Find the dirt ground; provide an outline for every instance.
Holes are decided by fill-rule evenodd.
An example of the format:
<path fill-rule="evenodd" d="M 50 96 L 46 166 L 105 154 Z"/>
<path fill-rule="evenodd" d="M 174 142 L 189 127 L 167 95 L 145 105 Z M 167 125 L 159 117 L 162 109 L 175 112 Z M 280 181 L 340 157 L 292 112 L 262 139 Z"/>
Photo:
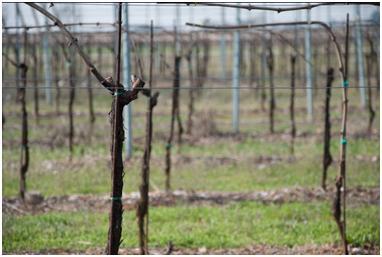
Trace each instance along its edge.
<path fill-rule="evenodd" d="M 198 248 L 179 248 L 170 244 L 167 248 L 161 248 L 149 249 L 149 253 L 152 255 L 162 255 L 166 254 L 181 255 L 221 255 L 225 254 L 238 255 L 309 255 L 339 255 L 343 253 L 343 248 L 339 245 L 310 245 L 298 246 L 290 248 L 286 247 L 278 247 L 266 245 L 255 245 L 241 248 L 219 249 L 208 249 L 204 247 Z M 104 254 L 104 249 L 100 248 L 93 248 L 82 251 L 74 251 L 58 249 L 46 251 L 37 251 L 39 252 L 27 251 L 17 252 L 17 254 L 52 254 L 57 255 L 72 254 L 99 255 Z M 350 246 L 350 253 L 353 255 L 365 255 L 363 254 L 379 255 L 380 251 L 379 247 L 367 247 L 363 248 L 353 247 Z M 119 254 L 124 255 L 139 255 L 139 248 L 124 248 L 119 250 Z M 6 254 L 16 254 L 14 253 L 3 253 Z"/>
<path fill-rule="evenodd" d="M 160 191 L 150 193 L 150 206 L 172 206 L 178 204 L 192 204 L 196 205 L 209 204 L 226 204 L 231 202 L 248 201 L 256 201 L 264 203 L 275 203 L 280 204 L 290 202 L 301 202 L 322 201 L 320 200 L 330 201 L 334 195 L 334 188 L 330 187 L 326 192 L 319 188 L 307 188 L 298 187 L 275 190 L 261 191 L 247 193 L 213 192 L 191 191 L 176 190 L 171 193 Z M 104 211 L 108 209 L 110 202 L 110 197 L 107 195 L 79 195 L 57 196 L 44 198 L 41 194 L 31 192 L 27 194 L 25 203 L 16 198 L 3 198 L 3 213 L 16 215 L 35 214 L 39 214 L 52 211 L 68 212 L 73 211 L 85 210 Z M 347 194 L 349 207 L 361 204 L 379 204 L 380 192 L 380 188 L 362 188 L 358 187 L 349 189 Z M 123 201 L 124 209 L 130 209 L 134 208 L 139 198 L 137 191 L 132 193 L 123 195 Z"/>

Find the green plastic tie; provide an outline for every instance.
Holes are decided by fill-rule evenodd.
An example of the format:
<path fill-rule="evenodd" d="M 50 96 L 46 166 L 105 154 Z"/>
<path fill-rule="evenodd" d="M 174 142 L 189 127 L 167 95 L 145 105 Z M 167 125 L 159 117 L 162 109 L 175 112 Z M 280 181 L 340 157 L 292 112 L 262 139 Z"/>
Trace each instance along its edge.
<path fill-rule="evenodd" d="M 121 96 L 124 92 L 125 91 L 120 91 L 116 90 L 114 93 L 114 96 Z"/>
<path fill-rule="evenodd" d="M 113 201 L 121 201 L 122 198 L 120 197 L 111 196 L 110 199 Z"/>
<path fill-rule="evenodd" d="M 341 144 L 346 145 L 347 143 L 347 142 L 346 138 L 342 138 L 341 140 Z"/>
<path fill-rule="evenodd" d="M 166 144 L 166 149 L 170 149 L 171 148 L 171 144 Z"/>
<path fill-rule="evenodd" d="M 343 83 L 343 87 L 347 88 L 349 85 L 349 81 L 347 80 L 346 79 Z"/>

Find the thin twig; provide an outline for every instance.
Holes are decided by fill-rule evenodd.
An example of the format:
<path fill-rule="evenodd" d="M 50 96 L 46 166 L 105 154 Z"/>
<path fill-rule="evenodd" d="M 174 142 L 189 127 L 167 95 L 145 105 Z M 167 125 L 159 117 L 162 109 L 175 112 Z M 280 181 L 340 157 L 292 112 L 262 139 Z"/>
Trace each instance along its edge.
<path fill-rule="evenodd" d="M 200 3 L 192 3 L 195 5 L 202 5 L 209 6 L 224 7 L 240 9 L 245 9 L 249 11 L 253 10 L 274 11 L 279 13 L 284 12 L 290 11 L 305 10 L 309 10 L 320 6 L 331 5 L 349 5 L 349 3 L 322 3 L 311 5 L 311 4 L 299 6 L 289 7 L 282 7 L 284 8 L 276 7 L 263 6 L 255 5 L 250 5 L 252 4 L 244 5 L 227 4 L 211 3 L 202 3 L 198 2 Z M 379 3 L 365 3 L 363 4 L 374 5 L 379 5 Z M 188 6 L 191 3 L 187 3 Z"/>
<path fill-rule="evenodd" d="M 63 23 L 56 17 L 49 12 L 45 10 L 45 9 L 34 3 L 25 3 L 40 12 L 55 23 L 64 33 L 66 37 L 70 40 L 70 42 L 69 46 L 74 45 L 79 54 L 88 67 L 92 73 L 97 79 L 105 88 L 111 92 L 113 92 L 113 84 L 104 78 L 89 59 L 82 49 L 79 45 L 78 43 L 78 39 L 73 36 L 67 29 Z"/>
<path fill-rule="evenodd" d="M 337 58 L 339 65 L 339 69 L 343 78 L 344 73 L 343 75 L 344 70 L 343 65 L 343 59 L 341 50 L 339 44 L 333 31 L 329 25 L 323 22 L 319 21 L 302 21 L 298 22 L 285 22 L 275 23 L 253 24 L 240 25 L 226 26 L 220 26 L 206 25 L 190 23 L 186 23 L 187 26 L 189 26 L 207 29 L 224 30 L 248 29 L 260 28 L 265 27 L 286 26 L 309 25 L 318 25 L 324 28 L 328 32 L 331 37 L 331 39 L 335 46 L 337 57 Z"/>
<path fill-rule="evenodd" d="M 30 29 L 45 28 L 49 28 L 59 26 L 56 24 L 51 24 L 41 25 L 37 24 L 36 19 L 34 18 L 36 25 L 26 26 L 28 25 L 18 26 L 4 26 L 3 29 Z M 97 22 L 80 22 L 76 23 L 63 23 L 63 26 L 67 27 L 76 26 L 93 26 L 91 25 L 98 26 L 103 26 L 107 25 L 111 26 L 115 26 L 115 23 Z"/>

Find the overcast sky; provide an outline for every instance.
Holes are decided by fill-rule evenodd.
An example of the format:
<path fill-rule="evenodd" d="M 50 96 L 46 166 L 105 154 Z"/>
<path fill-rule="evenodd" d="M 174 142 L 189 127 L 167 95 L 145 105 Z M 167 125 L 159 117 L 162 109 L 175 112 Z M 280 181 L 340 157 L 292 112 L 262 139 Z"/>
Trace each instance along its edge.
<path fill-rule="evenodd" d="M 56 3 L 48 10 L 61 14 L 60 18 L 65 22 L 72 22 L 74 18 L 73 12 L 78 14 L 77 21 L 86 22 L 115 22 L 115 9 L 113 3 L 78 3 L 74 4 L 64 3 Z M 176 17 L 176 4 L 170 4 L 164 5 L 141 3 L 129 4 L 129 21 L 131 26 L 144 25 L 148 25 L 153 18 L 155 25 L 172 28 Z M 208 18 L 210 23 L 220 24 L 222 19 L 222 7 L 192 6 L 179 5 L 182 28 L 182 30 L 187 29 L 184 23 L 189 22 L 201 23 Z M 335 6 L 323 6 L 312 9 L 311 14 L 312 20 L 328 21 L 341 22 L 345 21 L 347 12 L 352 20 L 356 18 L 355 5 L 337 5 Z M 254 10 L 250 11 L 246 10 L 241 10 L 241 20 L 244 22 L 250 19 L 254 22 L 261 21 L 265 15 L 268 22 L 306 20 L 306 11 L 285 12 L 279 14 L 275 12 Z M 15 3 L 2 3 L 2 8 L 3 18 L 7 26 L 12 26 L 16 25 L 16 18 Z M 23 3 L 19 3 L 21 11 L 27 25 L 35 25 L 31 10 L 32 8 Z M 379 6 L 361 5 L 361 19 L 369 19 L 374 12 L 379 11 Z M 232 8 L 225 8 L 226 23 L 234 23 L 236 18 L 236 10 Z M 281 6 L 294 6 L 297 4 L 279 3 L 273 3 L 267 5 Z M 38 12 L 39 23 L 44 24 L 44 17 Z M 81 27 L 85 30 L 101 29 L 93 27 Z M 104 30 L 113 29 L 107 26 L 102 28 Z M 257 3 L 259 6 L 264 4 Z"/>

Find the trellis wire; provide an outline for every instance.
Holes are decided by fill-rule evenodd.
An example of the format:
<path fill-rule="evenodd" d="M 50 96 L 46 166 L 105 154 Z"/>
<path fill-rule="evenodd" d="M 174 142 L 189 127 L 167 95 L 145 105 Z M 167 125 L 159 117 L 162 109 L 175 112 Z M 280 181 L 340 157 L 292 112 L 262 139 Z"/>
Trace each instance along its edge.
<path fill-rule="evenodd" d="M 248 87 L 250 86 L 242 87 L 203 87 L 199 88 L 195 86 L 193 87 L 188 86 L 186 87 L 181 87 L 178 89 L 188 90 L 192 89 L 197 90 L 231 90 L 232 88 L 239 89 L 250 89 L 254 90 L 259 89 L 265 89 L 270 87 Z M 308 87 L 302 86 L 304 87 L 295 87 L 295 89 L 315 89 L 324 90 L 328 88 L 326 87 Z M 347 88 L 381 88 L 378 86 L 366 86 L 362 87 L 356 86 L 350 86 Z M 171 90 L 175 88 L 171 87 L 155 87 L 155 89 L 162 90 Z M 275 86 L 274 89 L 293 89 L 289 86 Z M 13 89 L 17 89 L 16 87 L 12 86 L 2 86 L 2 88 Z M 335 87 L 331 87 L 331 89 L 341 89 L 344 87 L 342 86 L 333 86 Z M 37 88 L 38 89 L 51 88 L 53 89 L 57 87 L 49 87 L 42 86 Z M 64 87 L 58 87 L 61 89 L 70 89 L 73 87 L 66 86 Z M 83 87 L 85 86 L 79 87 L 77 86 L 74 88 L 79 89 L 88 89 L 88 87 Z M 36 88 L 33 88 L 35 87 L 27 87 L 25 89 L 31 90 Z M 94 89 L 103 89 L 104 91 L 104 88 L 96 87 L 91 87 Z M 125 89 L 122 87 L 115 87 L 118 89 Z"/>

